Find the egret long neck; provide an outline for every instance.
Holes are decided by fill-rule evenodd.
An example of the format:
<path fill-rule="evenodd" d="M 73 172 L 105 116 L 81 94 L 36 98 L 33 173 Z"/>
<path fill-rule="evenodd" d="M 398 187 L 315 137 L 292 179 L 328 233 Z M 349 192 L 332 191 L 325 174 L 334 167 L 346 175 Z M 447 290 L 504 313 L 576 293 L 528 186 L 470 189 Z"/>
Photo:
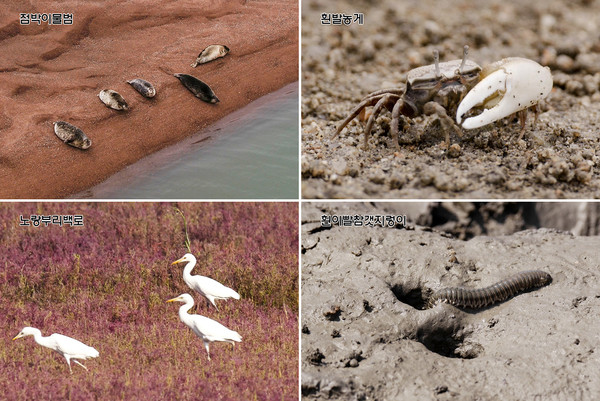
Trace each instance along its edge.
<path fill-rule="evenodd" d="M 43 337 L 40 330 L 36 330 L 33 334 L 34 339 L 37 344 L 47 347 L 49 347 L 49 342 L 48 344 L 49 338 L 50 337 Z"/>
<path fill-rule="evenodd" d="M 195 261 L 191 261 L 186 264 L 186 265 L 183 272 L 183 276 L 184 280 L 188 286 L 192 285 L 188 282 L 192 277 L 191 272 L 193 269 L 196 263 Z"/>
<path fill-rule="evenodd" d="M 188 321 L 191 316 L 191 315 L 187 313 L 193 306 L 193 302 L 191 303 L 186 303 L 179 308 L 179 316 L 181 321 L 185 323 Z"/>

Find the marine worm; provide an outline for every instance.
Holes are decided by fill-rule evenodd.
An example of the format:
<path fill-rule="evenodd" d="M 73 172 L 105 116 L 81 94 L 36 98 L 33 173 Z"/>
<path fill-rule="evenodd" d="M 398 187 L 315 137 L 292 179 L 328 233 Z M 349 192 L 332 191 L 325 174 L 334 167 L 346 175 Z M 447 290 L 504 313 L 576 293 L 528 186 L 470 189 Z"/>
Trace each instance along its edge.
<path fill-rule="evenodd" d="M 458 288 L 445 288 L 433 293 L 428 302 L 427 309 L 435 306 L 438 301 L 445 302 L 458 307 L 471 308 L 479 308 L 503 301 L 519 293 L 535 287 L 541 287 L 549 284 L 552 280 L 551 274 L 537 270 L 535 271 L 524 271 L 507 278 L 493 285 L 482 289 Z"/>

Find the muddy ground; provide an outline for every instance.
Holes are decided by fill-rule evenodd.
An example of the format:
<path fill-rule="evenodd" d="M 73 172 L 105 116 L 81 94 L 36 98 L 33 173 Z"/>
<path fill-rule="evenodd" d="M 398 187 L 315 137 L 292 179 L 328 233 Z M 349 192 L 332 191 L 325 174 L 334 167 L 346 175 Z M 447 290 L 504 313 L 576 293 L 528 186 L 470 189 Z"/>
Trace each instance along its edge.
<path fill-rule="evenodd" d="M 597 399 L 600 394 L 600 358 L 598 353 L 600 306 L 598 251 L 600 240 L 599 236 L 576 236 L 568 232 L 545 228 L 522 231 L 510 235 L 480 236 L 464 241 L 442 231 L 409 223 L 408 228 L 320 227 L 322 214 L 397 215 L 412 207 L 406 204 L 332 204 L 304 203 L 302 213 L 302 287 L 301 382 L 303 399 L 385 400 L 517 400 L 578 400 Z M 503 303 L 481 310 L 461 310 L 445 303 L 424 310 L 425 299 L 432 291 L 451 286 L 485 287 L 523 270 L 542 270 L 551 274 L 554 280 L 550 285 L 518 295 Z"/>
<path fill-rule="evenodd" d="M 552 228 L 564 231 L 569 231 L 574 234 L 589 236 L 600 235 L 600 202 L 563 202 L 559 203 L 551 202 L 404 202 L 402 203 L 385 203 L 379 204 L 379 209 L 387 215 L 400 213 L 406 215 L 409 221 L 417 225 L 429 227 L 435 230 L 449 234 L 458 239 L 467 240 L 479 235 L 496 236 L 512 234 L 519 231 L 538 228 Z M 372 206 L 357 204 L 353 206 L 354 213 L 367 213 Z"/>
<path fill-rule="evenodd" d="M 530 2 L 525 3 L 514 0 L 457 1 L 445 2 L 432 0 L 345 1 L 308 0 L 302 3 L 302 192 L 304 198 L 595 198 L 600 197 L 600 137 L 598 131 L 600 113 L 600 0 Z M 384 88 L 404 86 L 407 70 L 433 62 L 432 50 L 439 49 L 441 62 L 461 58 L 464 44 L 470 45 L 470 59 L 483 66 L 506 57 L 515 56 L 528 58 L 550 67 L 554 78 L 554 88 L 541 107 L 542 111 L 534 128 L 530 115 L 523 140 L 518 140 L 520 127 L 516 119 L 505 119 L 496 124 L 473 130 L 464 130 L 462 138 L 452 132 L 450 138 L 451 150 L 444 146 L 444 133 L 437 117 L 418 117 L 412 120 L 409 128 L 400 138 L 399 148 L 395 147 L 390 136 L 391 113 L 386 110 L 377 118 L 367 149 L 363 148 L 365 122 L 354 120 L 334 139 L 335 128 L 368 93 Z M 321 25 L 321 13 L 364 13 L 364 23 L 345 26 Z"/>

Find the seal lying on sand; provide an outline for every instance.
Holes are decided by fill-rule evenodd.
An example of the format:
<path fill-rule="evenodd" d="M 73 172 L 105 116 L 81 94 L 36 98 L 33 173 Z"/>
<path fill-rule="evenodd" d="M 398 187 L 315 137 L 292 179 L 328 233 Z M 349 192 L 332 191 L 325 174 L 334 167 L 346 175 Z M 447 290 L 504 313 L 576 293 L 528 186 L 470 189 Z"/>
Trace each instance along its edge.
<path fill-rule="evenodd" d="M 196 78 L 190 75 L 186 74 L 180 74 L 174 74 L 174 76 L 178 78 L 184 86 L 198 98 L 206 102 L 214 104 L 219 102 L 219 100 L 216 96 L 212 90 L 207 84 Z"/>
<path fill-rule="evenodd" d="M 58 121 L 54 123 L 54 130 L 56 135 L 65 143 L 71 146 L 82 149 L 88 149 L 91 145 L 91 141 L 85 134 L 82 130 L 75 126 L 71 124 L 64 121 Z"/>
<path fill-rule="evenodd" d="M 223 57 L 228 54 L 230 50 L 227 46 L 221 45 L 210 45 L 203 50 L 198 56 L 194 63 L 191 64 L 191 67 L 195 67 L 201 64 L 209 62 L 218 58 Z"/>
<path fill-rule="evenodd" d="M 137 78 L 127 82 L 141 94 L 147 98 L 152 98 L 156 95 L 156 91 L 151 83 L 142 79 Z"/>
<path fill-rule="evenodd" d="M 101 101 L 108 107 L 117 110 L 127 110 L 129 109 L 128 105 L 122 96 L 118 92 L 108 89 L 103 89 L 98 95 Z"/>

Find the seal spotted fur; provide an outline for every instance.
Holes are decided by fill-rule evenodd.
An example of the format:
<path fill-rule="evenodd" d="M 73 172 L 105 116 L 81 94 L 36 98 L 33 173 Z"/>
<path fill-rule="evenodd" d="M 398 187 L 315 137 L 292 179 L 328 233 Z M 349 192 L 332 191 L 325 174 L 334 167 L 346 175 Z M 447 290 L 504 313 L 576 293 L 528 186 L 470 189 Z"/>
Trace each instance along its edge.
<path fill-rule="evenodd" d="M 178 74 L 173 75 L 178 78 L 183 85 L 198 98 L 208 103 L 214 104 L 219 102 L 219 100 L 212 90 L 207 84 L 196 78 L 190 75 L 186 74 Z"/>
<path fill-rule="evenodd" d="M 82 130 L 75 126 L 71 124 L 64 121 L 58 121 L 54 123 L 54 131 L 57 136 L 65 143 L 71 146 L 82 149 L 88 149 L 91 145 L 91 141 L 85 134 Z"/>
<path fill-rule="evenodd" d="M 227 46 L 223 45 L 210 45 L 204 49 L 198 56 L 194 63 L 191 64 L 191 67 L 196 67 L 200 64 L 203 64 L 224 56 L 227 55 L 230 50 Z"/>
<path fill-rule="evenodd" d="M 140 78 L 136 78 L 127 82 L 142 95 L 147 98 L 152 98 L 156 95 L 156 91 L 153 85 L 149 82 Z"/>
<path fill-rule="evenodd" d="M 113 90 L 107 89 L 103 89 L 98 95 L 101 101 L 108 107 L 117 110 L 128 110 L 129 108 L 127 103 L 121 95 L 117 92 Z"/>

